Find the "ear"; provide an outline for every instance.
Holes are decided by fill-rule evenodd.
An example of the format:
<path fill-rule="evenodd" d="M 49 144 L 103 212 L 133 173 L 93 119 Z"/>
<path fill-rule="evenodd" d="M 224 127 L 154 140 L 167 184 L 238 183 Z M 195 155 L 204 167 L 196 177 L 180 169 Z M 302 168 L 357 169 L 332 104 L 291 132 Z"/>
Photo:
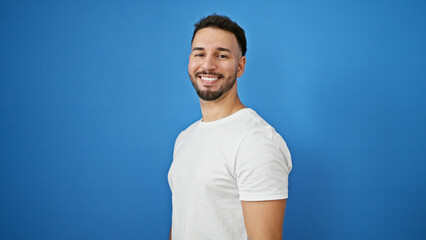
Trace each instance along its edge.
<path fill-rule="evenodd" d="M 237 77 L 238 78 L 242 76 L 244 72 L 245 68 L 246 61 L 246 57 L 244 56 L 242 56 L 239 60 L 238 64 Z"/>

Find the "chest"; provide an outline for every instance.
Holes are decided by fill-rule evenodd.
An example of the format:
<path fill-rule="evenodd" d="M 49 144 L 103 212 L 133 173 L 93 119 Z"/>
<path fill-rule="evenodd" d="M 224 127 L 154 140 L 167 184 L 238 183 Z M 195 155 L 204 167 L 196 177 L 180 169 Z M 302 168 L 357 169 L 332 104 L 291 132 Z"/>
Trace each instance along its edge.
<path fill-rule="evenodd" d="M 205 133 L 188 137 L 175 148 L 173 162 L 169 174 L 169 181 L 174 195 L 179 195 L 183 194 L 187 196 L 199 195 L 218 196 L 234 195 L 237 188 L 234 170 L 234 161 L 237 149 L 236 141 L 232 139 L 226 139 L 216 135 L 218 133 Z"/>

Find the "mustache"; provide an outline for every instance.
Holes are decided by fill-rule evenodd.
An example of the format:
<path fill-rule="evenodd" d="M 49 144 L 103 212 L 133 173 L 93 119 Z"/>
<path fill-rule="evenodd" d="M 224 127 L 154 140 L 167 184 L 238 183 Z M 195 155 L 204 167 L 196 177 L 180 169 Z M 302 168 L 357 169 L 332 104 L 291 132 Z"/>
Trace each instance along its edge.
<path fill-rule="evenodd" d="M 196 72 L 195 75 L 197 77 L 199 77 L 199 75 L 213 75 L 219 77 L 223 77 L 223 75 L 222 74 L 210 71 L 198 71 L 200 72 Z"/>

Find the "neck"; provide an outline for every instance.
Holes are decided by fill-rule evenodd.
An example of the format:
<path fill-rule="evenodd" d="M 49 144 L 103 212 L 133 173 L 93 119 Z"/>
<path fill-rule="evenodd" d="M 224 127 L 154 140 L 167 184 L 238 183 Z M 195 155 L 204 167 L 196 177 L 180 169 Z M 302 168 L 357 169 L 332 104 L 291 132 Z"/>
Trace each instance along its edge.
<path fill-rule="evenodd" d="M 232 89 L 226 93 L 218 99 L 213 101 L 205 101 L 200 98 L 200 103 L 202 114 L 202 122 L 208 122 L 215 121 L 226 117 L 246 107 L 243 105 L 238 96 L 236 89 Z M 236 88 L 236 83 L 234 87 Z"/>

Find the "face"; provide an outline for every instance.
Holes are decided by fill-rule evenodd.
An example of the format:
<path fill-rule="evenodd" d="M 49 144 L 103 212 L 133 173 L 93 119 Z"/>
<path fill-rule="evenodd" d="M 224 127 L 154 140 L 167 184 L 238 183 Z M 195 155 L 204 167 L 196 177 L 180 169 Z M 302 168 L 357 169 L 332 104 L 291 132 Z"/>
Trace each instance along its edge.
<path fill-rule="evenodd" d="M 188 71 L 191 81 L 198 95 L 202 100 L 209 101 L 213 101 L 227 96 L 231 92 L 236 92 L 236 87 L 235 83 L 237 78 L 243 74 L 246 60 L 244 56 L 241 56 L 241 52 L 236 38 L 234 34 L 220 29 L 208 27 L 199 30 L 196 34 L 193 40 L 191 53 L 189 58 Z"/>

